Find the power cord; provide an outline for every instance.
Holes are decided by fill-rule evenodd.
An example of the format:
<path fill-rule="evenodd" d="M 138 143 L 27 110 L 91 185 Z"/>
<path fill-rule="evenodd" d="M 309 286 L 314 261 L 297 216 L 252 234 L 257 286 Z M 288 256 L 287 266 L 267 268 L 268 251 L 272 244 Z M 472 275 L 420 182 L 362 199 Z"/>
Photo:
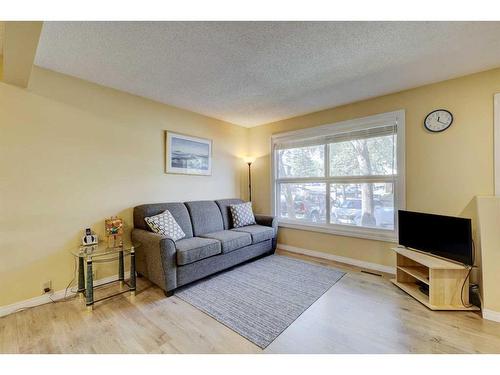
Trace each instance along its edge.
<path fill-rule="evenodd" d="M 77 259 L 75 258 L 73 274 L 73 277 L 71 281 L 70 281 L 65 289 L 64 297 L 60 299 L 56 300 L 52 299 L 51 295 L 48 295 L 50 302 L 48 302 L 32 306 L 24 307 L 18 309 L 10 313 L 9 315 L 15 313 L 22 311 L 29 310 L 33 308 L 41 306 L 52 303 L 58 303 L 65 302 L 69 300 L 74 298 L 76 295 L 77 290 L 71 290 L 72 296 L 68 297 L 67 295 L 68 291 L 74 282 L 75 282 L 77 273 L 76 274 L 77 268 Z M 150 288 L 151 286 L 150 284 L 148 287 L 144 288 L 144 290 Z"/>
<path fill-rule="evenodd" d="M 467 308 L 469 308 L 473 306 L 473 304 L 465 304 L 463 297 L 464 289 L 465 286 L 470 276 L 472 269 L 476 266 L 474 266 L 476 254 L 475 255 L 476 251 L 474 240 L 472 240 L 473 253 L 472 266 L 469 266 L 468 272 L 466 278 L 465 278 L 461 288 L 461 301 L 463 306 Z"/>
<path fill-rule="evenodd" d="M 50 295 L 49 298 L 53 303 L 64 302 L 70 299 L 71 298 L 67 298 L 67 294 L 68 290 L 74 282 L 76 279 L 76 274 L 77 266 L 76 259 L 75 257 L 74 264 L 73 277 L 71 281 L 70 281 L 65 289 L 64 296 L 64 297 L 58 300 L 53 300 Z M 75 296 L 71 296 L 72 299 Z"/>
<path fill-rule="evenodd" d="M 465 304 L 463 297 L 464 288 L 467 280 L 469 278 L 473 267 L 471 266 L 470 266 L 466 277 L 464 280 L 461 290 L 461 301 L 463 306 L 467 308 L 471 307 L 474 305 L 472 304 Z"/>
<path fill-rule="evenodd" d="M 76 273 L 77 267 L 76 258 L 74 264 L 73 276 L 72 280 L 69 283 L 65 289 L 64 297 L 58 300 L 54 300 L 51 296 L 52 295 L 48 295 L 50 302 L 40 304 L 32 306 L 24 307 L 18 309 L 12 312 L 11 314 L 31 309 L 37 307 L 52 303 L 58 303 L 67 301 L 72 298 L 74 298 L 74 295 L 69 298 L 67 296 L 68 289 L 69 289 L 76 279 Z"/>

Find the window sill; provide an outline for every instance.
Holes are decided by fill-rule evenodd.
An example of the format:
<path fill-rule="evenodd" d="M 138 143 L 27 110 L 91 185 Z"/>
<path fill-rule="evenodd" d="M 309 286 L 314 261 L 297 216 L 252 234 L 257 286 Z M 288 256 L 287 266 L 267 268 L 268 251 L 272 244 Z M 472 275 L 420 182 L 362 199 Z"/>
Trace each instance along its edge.
<path fill-rule="evenodd" d="M 324 233 L 357 238 L 374 240 L 394 243 L 398 242 L 395 231 L 380 229 L 361 228 L 330 224 L 314 224 L 308 225 L 307 223 L 288 221 L 278 220 L 278 226 L 281 227 L 316 232 Z"/>

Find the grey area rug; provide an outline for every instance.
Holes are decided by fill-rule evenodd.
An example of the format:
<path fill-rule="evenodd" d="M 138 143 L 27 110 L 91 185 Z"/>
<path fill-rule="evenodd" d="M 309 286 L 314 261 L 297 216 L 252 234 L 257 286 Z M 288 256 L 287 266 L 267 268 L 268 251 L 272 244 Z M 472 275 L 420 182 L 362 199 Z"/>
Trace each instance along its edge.
<path fill-rule="evenodd" d="M 199 309 L 262 348 L 266 347 L 309 307 L 343 276 L 343 272 L 330 268 L 301 261 L 282 256 L 272 255 L 238 267 L 186 287 L 177 292 L 176 296 Z"/>

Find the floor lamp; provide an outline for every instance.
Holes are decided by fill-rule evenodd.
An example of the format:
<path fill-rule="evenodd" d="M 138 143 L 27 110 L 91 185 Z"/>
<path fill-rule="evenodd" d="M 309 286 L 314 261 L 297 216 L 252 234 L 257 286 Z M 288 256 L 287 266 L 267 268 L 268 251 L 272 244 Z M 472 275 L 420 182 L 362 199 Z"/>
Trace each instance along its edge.
<path fill-rule="evenodd" d="M 252 201 L 252 197 L 251 180 L 251 165 L 255 160 L 255 158 L 253 157 L 247 157 L 243 159 L 245 160 L 245 161 L 248 165 L 248 173 L 249 191 L 249 200 L 250 202 Z"/>

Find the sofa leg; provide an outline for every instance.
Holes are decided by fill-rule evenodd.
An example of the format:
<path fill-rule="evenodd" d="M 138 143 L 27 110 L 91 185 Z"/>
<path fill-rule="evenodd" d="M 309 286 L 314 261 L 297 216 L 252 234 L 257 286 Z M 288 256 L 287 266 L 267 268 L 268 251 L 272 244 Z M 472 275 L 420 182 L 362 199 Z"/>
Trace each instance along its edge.
<path fill-rule="evenodd" d="M 164 291 L 164 293 L 167 298 L 173 296 L 175 291 L 173 290 L 169 290 L 171 291 Z"/>

